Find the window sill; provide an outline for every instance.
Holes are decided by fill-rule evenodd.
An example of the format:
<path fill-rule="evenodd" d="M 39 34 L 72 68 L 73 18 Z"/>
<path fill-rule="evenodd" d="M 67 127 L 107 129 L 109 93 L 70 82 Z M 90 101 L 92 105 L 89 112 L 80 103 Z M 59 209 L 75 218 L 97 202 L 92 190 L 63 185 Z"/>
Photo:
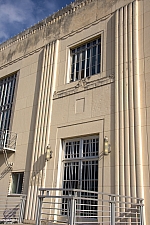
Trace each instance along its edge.
<path fill-rule="evenodd" d="M 95 88 L 109 84 L 114 82 L 114 76 L 102 77 L 99 76 L 101 75 L 94 75 L 90 77 L 89 77 L 76 81 L 70 83 L 65 85 L 64 86 L 62 90 L 55 91 L 53 97 L 54 100 L 60 98 L 75 94 L 81 92 Z"/>
<path fill-rule="evenodd" d="M 6 196 L 8 197 L 18 197 L 27 196 L 23 194 L 11 193 Z"/>

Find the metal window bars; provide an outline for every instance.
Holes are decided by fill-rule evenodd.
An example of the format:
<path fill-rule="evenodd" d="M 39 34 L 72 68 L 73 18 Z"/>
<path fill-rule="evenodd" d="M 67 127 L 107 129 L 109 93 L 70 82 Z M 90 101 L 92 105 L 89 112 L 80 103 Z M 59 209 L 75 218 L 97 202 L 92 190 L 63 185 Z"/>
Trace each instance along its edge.
<path fill-rule="evenodd" d="M 0 79 L 0 130 L 9 130 L 11 115 L 12 108 L 14 96 L 16 81 L 16 73 L 12 75 L 4 78 Z"/>
<path fill-rule="evenodd" d="M 64 156 L 63 165 L 64 169 L 63 174 L 63 186 L 64 190 L 67 190 L 68 188 L 73 189 L 80 189 L 84 190 L 97 191 L 98 183 L 98 165 L 99 143 L 99 138 L 96 136 L 93 136 L 89 137 L 85 137 L 74 139 L 67 140 L 63 143 L 65 143 L 64 148 Z M 66 193 L 68 192 L 64 191 L 64 195 L 68 194 Z M 64 208 L 66 207 L 65 203 L 65 199 L 64 202 Z"/>
<path fill-rule="evenodd" d="M 5 150 L 15 151 L 16 148 L 17 134 L 8 130 L 0 130 L 0 150 L 7 149 Z"/>
<path fill-rule="evenodd" d="M 79 46 L 73 49 L 71 49 L 71 77 L 70 82 L 75 81 L 81 79 L 100 73 L 101 61 L 101 37 L 98 37 L 94 40 L 90 40 L 90 41 Z"/>
<path fill-rule="evenodd" d="M 39 188 L 40 193 L 38 196 L 38 203 L 36 221 L 36 225 L 44 224 L 45 222 L 49 222 L 49 224 L 60 223 L 72 225 L 89 224 L 89 225 L 96 224 L 114 225 L 121 224 L 127 225 L 129 224 L 140 225 L 144 225 L 143 214 L 143 199 L 139 198 L 132 198 L 132 197 L 116 195 L 97 192 L 88 191 L 76 189 L 69 189 L 64 192 L 69 194 L 63 196 L 64 189 L 54 188 Z M 64 209 L 62 206 L 63 199 L 67 199 L 67 206 L 65 209 L 66 213 L 64 215 Z"/>

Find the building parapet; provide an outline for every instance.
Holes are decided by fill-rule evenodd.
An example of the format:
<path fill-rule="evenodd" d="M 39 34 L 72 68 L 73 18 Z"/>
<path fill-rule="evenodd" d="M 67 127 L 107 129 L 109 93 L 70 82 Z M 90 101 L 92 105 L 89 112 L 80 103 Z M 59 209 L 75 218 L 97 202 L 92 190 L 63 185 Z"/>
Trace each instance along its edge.
<path fill-rule="evenodd" d="M 28 29 L 15 36 L 7 41 L 1 44 L 0 45 L 0 51 L 2 51 L 9 47 L 13 44 L 17 42 L 19 42 L 25 39 L 29 36 L 35 33 L 40 30 L 41 30 L 50 25 L 59 21 L 63 18 L 70 14 L 74 13 L 74 12 L 90 3 L 96 1 L 94 0 L 81 0 L 83 1 L 78 0 L 62 9 L 50 16 Z"/>

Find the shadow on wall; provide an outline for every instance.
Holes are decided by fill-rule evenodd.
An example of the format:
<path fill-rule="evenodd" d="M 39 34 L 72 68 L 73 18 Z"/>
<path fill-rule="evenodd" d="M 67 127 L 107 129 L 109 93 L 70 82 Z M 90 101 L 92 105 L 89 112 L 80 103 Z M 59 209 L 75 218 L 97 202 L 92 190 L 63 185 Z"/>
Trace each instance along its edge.
<path fill-rule="evenodd" d="M 5 177 L 8 173 L 12 171 L 12 166 L 10 162 L 9 164 L 9 158 L 10 158 L 12 154 L 13 154 L 15 153 L 11 153 L 7 154 L 7 158 L 5 160 L 6 155 L 5 157 L 3 153 L 1 150 L 0 159 L 0 169 L 4 164 L 4 168 L 1 172 L 0 170 L 0 180 Z"/>
<path fill-rule="evenodd" d="M 40 171 L 42 171 L 45 165 L 46 152 L 45 154 L 40 156 L 34 164 L 33 166 L 33 170 L 32 174 L 31 179 L 35 177 L 36 175 L 40 173 Z"/>
<path fill-rule="evenodd" d="M 8 173 L 12 171 L 12 167 L 8 166 L 6 166 L 4 170 L 0 173 L 0 180 L 4 178 Z"/>
<path fill-rule="evenodd" d="M 43 49 L 39 55 L 38 65 L 37 69 L 36 82 L 34 96 L 34 101 L 33 99 L 34 104 L 32 110 L 31 123 L 30 127 L 30 131 L 34 131 L 32 132 L 30 132 L 29 138 L 29 142 L 27 150 L 27 155 L 26 159 L 25 172 L 24 189 L 24 194 L 27 194 L 29 185 L 30 172 L 31 168 L 31 163 L 33 151 L 33 147 L 34 137 L 35 129 L 37 114 L 37 108 L 39 96 L 40 84 L 41 82 L 42 66 L 44 51 Z M 38 159 L 36 164 L 40 164 L 39 163 L 42 162 L 42 158 L 40 159 Z M 41 168 L 45 166 L 41 163 L 40 165 L 40 169 Z M 39 167 L 37 167 L 35 164 L 34 169 L 34 170 Z"/>
<path fill-rule="evenodd" d="M 113 14 L 109 20 L 107 24 L 107 28 L 106 47 L 106 76 L 107 76 L 113 79 L 115 78 L 115 14 Z M 115 166 L 114 168 L 115 162 L 115 150 L 114 152 L 115 146 L 115 131 L 114 133 L 115 125 L 115 83 L 112 83 L 110 89 L 111 89 L 110 94 L 110 117 L 110 142 L 111 146 L 110 165 L 110 180 L 111 190 L 110 188 L 111 193 L 114 193 L 115 191 L 115 176 L 114 178 L 115 170 Z"/>

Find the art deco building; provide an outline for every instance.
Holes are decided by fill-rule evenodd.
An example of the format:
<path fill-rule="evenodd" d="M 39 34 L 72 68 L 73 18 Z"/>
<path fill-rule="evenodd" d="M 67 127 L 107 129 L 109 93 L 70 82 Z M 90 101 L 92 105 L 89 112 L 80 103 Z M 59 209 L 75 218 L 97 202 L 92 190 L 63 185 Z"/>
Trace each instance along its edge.
<path fill-rule="evenodd" d="M 144 210 L 145 224 L 149 225 L 150 217 L 150 158 L 150 100 L 149 96 L 150 86 L 150 0 L 78 0 L 39 23 L 0 45 L 0 163 L 0 191 L 2 195 L 15 197 L 22 193 L 27 196 L 24 221 L 34 221 L 36 216 L 38 188 L 42 187 L 63 188 L 73 188 L 122 195 L 144 199 Z"/>

